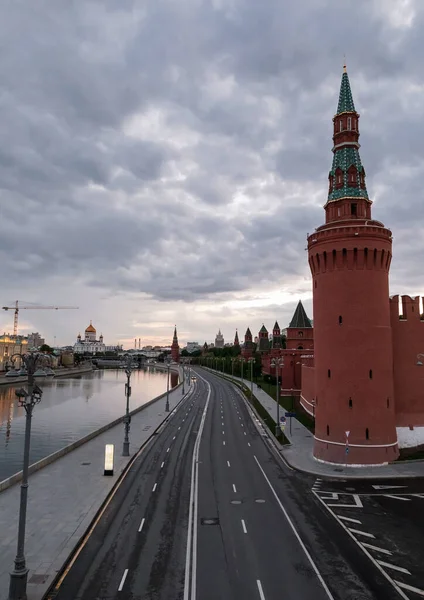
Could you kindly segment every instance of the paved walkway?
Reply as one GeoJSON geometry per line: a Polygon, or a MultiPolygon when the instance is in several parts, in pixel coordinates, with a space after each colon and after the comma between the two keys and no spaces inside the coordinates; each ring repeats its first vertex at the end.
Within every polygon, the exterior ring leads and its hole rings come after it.
{"type": "MultiPolygon", "coordinates": [[[[313,456],[313,434],[296,419],[292,417],[292,429],[290,434],[290,418],[288,418],[284,433],[290,442],[290,446],[281,446],[281,453],[289,464],[295,469],[318,476],[324,476],[336,478],[405,478],[424,477],[424,461],[402,461],[384,466],[370,467],[353,467],[342,465],[332,465],[319,462],[313,456]]],[[[274,420],[277,421],[277,402],[262,389],[253,382],[253,393],[274,420]]],[[[244,379],[244,383],[250,388],[250,381],[244,379]]],[[[286,410],[280,406],[280,417],[286,410]]],[[[240,377],[234,377],[235,380],[241,381],[240,377]]]]}
{"type": "MultiPolygon", "coordinates": [[[[124,428],[122,423],[103,433],[61,458],[31,475],[29,479],[27,524],[25,550],[27,566],[30,570],[28,577],[28,600],[40,600],[75,546],[84,533],[130,458],[121,456],[124,428]],[[105,444],[115,444],[115,468],[113,477],[103,476],[105,444]]],[[[0,600],[8,600],[9,573],[12,568],[16,550],[20,485],[15,485],[0,493],[0,600]]],[[[165,411],[166,396],[132,416],[130,434],[130,453],[134,454],[168,415],[165,411]]],[[[169,393],[170,411],[174,408],[182,398],[182,386],[169,393]]]]}

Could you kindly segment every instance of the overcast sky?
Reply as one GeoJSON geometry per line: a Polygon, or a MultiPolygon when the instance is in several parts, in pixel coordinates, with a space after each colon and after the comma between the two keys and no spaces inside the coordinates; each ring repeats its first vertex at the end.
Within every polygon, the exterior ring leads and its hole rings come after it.
{"type": "MultiPolygon", "coordinates": [[[[18,300],[49,305],[77,305],[79,310],[20,312],[20,332],[40,331],[50,343],[71,344],[91,321],[109,344],[120,342],[130,348],[138,337],[143,343],[170,343],[175,323],[181,341],[212,341],[220,327],[226,340],[233,339],[236,327],[242,337],[248,325],[255,336],[263,322],[270,330],[275,320],[286,327],[300,298],[312,319],[311,282],[306,250],[306,234],[323,223],[331,155],[332,118],[336,110],[344,53],[360,124],[361,155],[374,215],[394,231],[394,257],[391,270],[391,293],[424,294],[423,260],[424,254],[424,72],[423,68],[424,6],[420,0],[264,0],[77,0],[18,0],[0,3],[0,246],[1,306],[18,300]]],[[[11,331],[14,314],[1,311],[0,330],[11,331]]]]}

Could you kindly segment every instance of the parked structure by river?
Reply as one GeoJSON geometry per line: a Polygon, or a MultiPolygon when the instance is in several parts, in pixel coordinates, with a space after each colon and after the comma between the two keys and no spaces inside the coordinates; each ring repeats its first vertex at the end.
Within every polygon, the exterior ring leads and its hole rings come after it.
{"type": "MultiPolygon", "coordinates": [[[[30,463],[32,464],[121,416],[125,413],[125,388],[126,376],[124,370],[98,370],[68,378],[54,378],[43,380],[40,384],[43,390],[42,402],[34,408],[32,425],[30,463]]],[[[0,481],[21,470],[22,464],[25,422],[25,413],[23,408],[19,406],[15,394],[15,389],[22,386],[22,381],[15,384],[0,387],[0,481]]],[[[150,367],[133,371],[131,378],[132,393],[130,400],[130,410],[138,407],[165,392],[167,387],[167,371],[150,367]]],[[[178,384],[178,374],[170,372],[170,389],[178,384]]]]}

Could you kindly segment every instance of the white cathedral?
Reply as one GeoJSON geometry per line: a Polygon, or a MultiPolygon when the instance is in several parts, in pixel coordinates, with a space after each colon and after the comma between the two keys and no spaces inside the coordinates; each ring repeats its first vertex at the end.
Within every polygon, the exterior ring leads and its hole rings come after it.
{"type": "Polygon", "coordinates": [[[83,341],[81,335],[82,334],[78,334],[76,343],[74,344],[73,349],[74,353],[89,353],[93,354],[98,353],[102,353],[108,351],[118,351],[122,350],[122,346],[106,346],[103,341],[103,337],[102,333],[96,341],[96,330],[93,326],[91,320],[89,326],[85,330],[85,337],[83,341]]]}

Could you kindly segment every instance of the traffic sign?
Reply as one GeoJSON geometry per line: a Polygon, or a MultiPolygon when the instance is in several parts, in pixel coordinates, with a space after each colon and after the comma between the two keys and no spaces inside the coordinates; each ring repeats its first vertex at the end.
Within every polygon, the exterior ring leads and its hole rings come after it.
{"type": "Polygon", "coordinates": [[[296,417],[296,413],[294,412],[285,412],[285,417],[296,417]]]}
{"type": "Polygon", "coordinates": [[[350,431],[346,431],[345,434],[346,434],[346,438],[348,438],[350,433],[350,431]]]}
{"type": "Polygon", "coordinates": [[[280,418],[280,422],[282,423],[286,423],[286,418],[285,416],[281,416],[280,418]]]}

